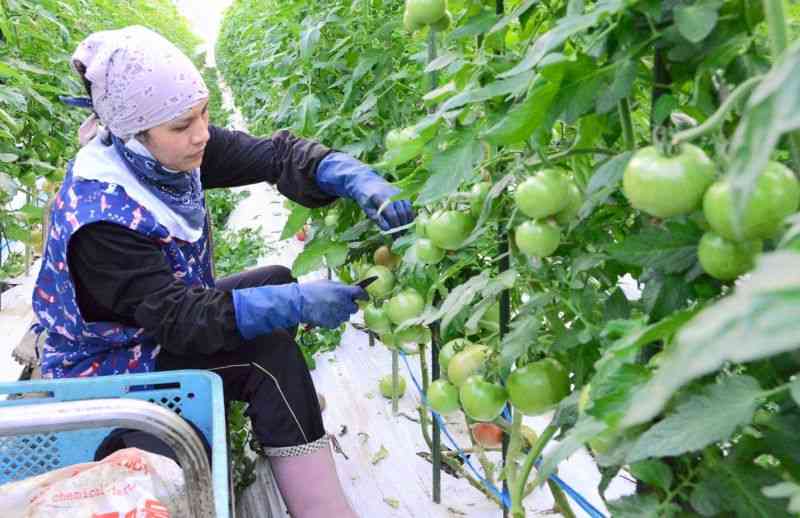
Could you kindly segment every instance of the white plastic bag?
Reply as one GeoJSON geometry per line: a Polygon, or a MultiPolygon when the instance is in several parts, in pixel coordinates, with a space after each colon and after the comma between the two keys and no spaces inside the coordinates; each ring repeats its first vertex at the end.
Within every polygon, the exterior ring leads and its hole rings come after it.
{"type": "Polygon", "coordinates": [[[100,461],[71,466],[20,481],[0,486],[0,508],[3,518],[177,518],[188,517],[182,470],[175,462],[168,458],[133,448],[128,448],[116,452],[100,461]]]}

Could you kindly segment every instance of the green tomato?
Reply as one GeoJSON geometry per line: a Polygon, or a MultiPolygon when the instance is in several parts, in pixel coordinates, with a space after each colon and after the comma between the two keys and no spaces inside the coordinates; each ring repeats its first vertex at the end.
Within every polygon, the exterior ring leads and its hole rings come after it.
{"type": "Polygon", "coordinates": [[[325,216],[324,220],[324,224],[329,227],[335,227],[338,225],[339,219],[339,215],[334,212],[330,212],[325,216]]]}
{"type": "Polygon", "coordinates": [[[438,211],[432,214],[426,226],[426,232],[432,243],[440,248],[447,250],[456,250],[461,247],[463,243],[471,233],[475,225],[473,218],[468,213],[452,210],[448,211],[438,211]]]}
{"type": "Polygon", "coordinates": [[[344,264],[345,264],[349,250],[347,243],[334,243],[323,253],[326,264],[329,268],[335,268],[344,264]]]}
{"type": "Polygon", "coordinates": [[[446,343],[439,351],[439,356],[438,354],[440,369],[440,375],[445,378],[448,376],[448,367],[454,355],[459,352],[474,344],[463,338],[457,338],[446,343]]]}
{"type": "Polygon", "coordinates": [[[725,238],[732,240],[770,239],[777,235],[786,217],[795,212],[800,204],[800,184],[792,171],[780,163],[770,162],[758,178],[755,188],[742,216],[740,232],[735,231],[733,219],[734,211],[730,180],[726,178],[715,183],[707,191],[703,200],[703,211],[713,231],[725,238]]]}
{"type": "Polygon", "coordinates": [[[379,335],[384,334],[391,333],[392,325],[390,320],[383,308],[379,308],[370,303],[364,309],[364,319],[365,323],[370,330],[379,335]]]}
{"type": "Polygon", "coordinates": [[[679,154],[669,157],[663,155],[653,146],[643,148],[636,152],[625,169],[623,179],[623,191],[632,206],[655,217],[664,218],[691,213],[699,207],[704,193],[710,184],[714,181],[715,169],[714,165],[705,153],[699,148],[690,144],[684,144],[679,154]]]}
{"type": "Polygon", "coordinates": [[[712,232],[706,232],[701,239],[698,248],[698,257],[701,265],[706,273],[719,280],[730,281],[753,268],[756,257],[762,249],[762,242],[757,240],[739,243],[728,240],[712,232]]]}
{"type": "Polygon", "coordinates": [[[570,393],[569,375],[565,368],[554,359],[546,358],[546,359],[524,365],[511,373],[508,378],[506,384],[512,405],[524,414],[532,416],[541,414],[551,409],[570,393]]]}
{"type": "Polygon", "coordinates": [[[428,389],[426,397],[429,405],[433,410],[442,415],[447,415],[459,410],[459,389],[444,379],[437,379],[431,383],[428,389]]]}
{"type": "Polygon", "coordinates": [[[521,183],[515,191],[515,202],[518,208],[527,216],[534,219],[541,218],[556,214],[565,208],[569,200],[568,195],[568,183],[565,176],[561,171],[553,169],[545,169],[538,172],[521,183]]]}
{"type": "Polygon", "coordinates": [[[421,315],[425,307],[425,302],[423,298],[419,293],[412,289],[407,289],[392,297],[385,305],[385,310],[386,314],[393,323],[398,325],[410,319],[416,318],[421,315]]]}
{"type": "Polygon", "coordinates": [[[555,218],[558,223],[563,226],[569,225],[573,219],[577,216],[582,205],[583,201],[580,191],[574,181],[568,181],[567,196],[568,201],[566,205],[562,210],[555,214],[555,218]]]}
{"type": "Polygon", "coordinates": [[[394,393],[399,398],[404,395],[406,388],[406,382],[403,376],[398,376],[397,385],[397,392],[393,390],[392,375],[388,375],[381,378],[379,382],[379,390],[383,397],[388,399],[392,399],[394,393]]]}
{"type": "Polygon", "coordinates": [[[437,21],[431,24],[430,26],[432,30],[440,32],[446,31],[451,26],[452,20],[452,16],[449,11],[445,11],[445,14],[437,21]]]}
{"type": "Polygon", "coordinates": [[[561,239],[561,231],[556,223],[549,221],[526,221],[517,227],[515,234],[515,241],[519,249],[526,255],[530,257],[546,257],[551,255],[559,246],[561,239]]]}
{"type": "Polygon", "coordinates": [[[395,278],[393,273],[389,269],[384,266],[376,265],[368,269],[363,278],[368,278],[374,276],[379,278],[366,288],[366,290],[371,297],[378,298],[382,298],[387,296],[391,292],[395,282],[395,278]]]}
{"type": "Polygon", "coordinates": [[[428,265],[434,265],[439,263],[445,256],[445,251],[432,243],[430,239],[424,238],[418,238],[415,244],[415,250],[417,259],[422,263],[428,265]]]}
{"type": "Polygon", "coordinates": [[[481,214],[485,201],[492,186],[490,182],[479,182],[472,187],[470,191],[471,198],[470,201],[470,212],[473,218],[477,219],[481,214]]]}
{"type": "Polygon", "coordinates": [[[470,376],[479,372],[484,367],[486,359],[487,351],[486,347],[480,346],[478,347],[471,347],[457,353],[449,361],[447,372],[447,377],[455,386],[460,387],[466,380],[470,376]]]}
{"type": "Polygon", "coordinates": [[[459,389],[459,396],[462,407],[466,415],[475,420],[480,421],[491,421],[497,418],[502,412],[507,401],[507,393],[504,387],[498,384],[487,382],[481,375],[473,375],[466,379],[459,389]]]}
{"type": "Polygon", "coordinates": [[[417,23],[412,19],[410,14],[407,8],[404,12],[403,23],[406,30],[412,33],[422,28],[424,25],[417,23]]]}
{"type": "Polygon", "coordinates": [[[416,25],[426,25],[433,24],[441,19],[446,14],[446,0],[406,0],[406,9],[410,23],[416,25]]]}

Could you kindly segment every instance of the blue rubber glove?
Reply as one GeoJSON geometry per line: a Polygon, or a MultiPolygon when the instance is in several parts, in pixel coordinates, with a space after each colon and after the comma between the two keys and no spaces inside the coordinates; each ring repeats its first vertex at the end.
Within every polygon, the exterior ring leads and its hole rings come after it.
{"type": "Polygon", "coordinates": [[[384,203],[400,191],[360,161],[344,153],[334,152],[325,157],[318,166],[316,177],[319,187],[328,194],[353,199],[362,209],[368,217],[376,223],[384,231],[411,223],[415,219],[411,204],[408,200],[400,200],[391,202],[378,214],[379,210],[384,203]]]}
{"type": "Polygon", "coordinates": [[[232,294],[237,325],[241,335],[248,340],[260,335],[268,334],[277,329],[288,329],[302,323],[329,328],[336,328],[358,310],[355,300],[368,300],[368,295],[362,288],[329,281],[316,281],[302,284],[293,283],[233,290],[232,294]]]}

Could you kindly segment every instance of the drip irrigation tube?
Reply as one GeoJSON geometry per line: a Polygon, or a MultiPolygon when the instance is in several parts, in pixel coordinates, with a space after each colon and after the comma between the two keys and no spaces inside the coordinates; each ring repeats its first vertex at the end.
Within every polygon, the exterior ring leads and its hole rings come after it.
{"type": "MultiPolygon", "coordinates": [[[[500,491],[491,483],[482,476],[472,463],[469,457],[457,443],[448,430],[441,416],[436,411],[431,411],[446,438],[452,447],[470,470],[485,487],[500,500],[506,509],[511,508],[510,496],[507,491],[500,491]]],[[[568,484],[562,479],[556,475],[552,475],[548,478],[559,486],[580,508],[592,518],[606,518],[604,514],[590,503],[586,498],[568,484]]],[[[399,351],[407,370],[424,403],[427,407],[427,402],[423,391],[409,364],[406,354],[402,351],[399,351]]],[[[540,462],[538,459],[536,465],[538,466],[540,462]]],[[[506,408],[504,415],[508,410],[506,408]]]]}

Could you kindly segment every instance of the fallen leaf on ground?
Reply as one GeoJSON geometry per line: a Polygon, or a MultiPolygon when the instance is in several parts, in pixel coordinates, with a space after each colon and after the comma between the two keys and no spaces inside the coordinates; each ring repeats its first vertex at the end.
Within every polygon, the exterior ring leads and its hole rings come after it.
{"type": "Polygon", "coordinates": [[[371,463],[374,465],[378,464],[381,461],[388,457],[389,453],[387,449],[382,445],[381,444],[380,450],[375,454],[371,460],[371,463]]]}

